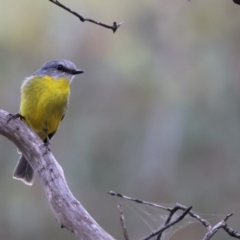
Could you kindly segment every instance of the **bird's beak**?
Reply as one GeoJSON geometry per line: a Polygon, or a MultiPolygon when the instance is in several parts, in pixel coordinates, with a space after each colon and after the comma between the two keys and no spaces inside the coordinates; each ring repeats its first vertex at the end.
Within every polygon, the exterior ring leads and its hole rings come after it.
{"type": "Polygon", "coordinates": [[[81,69],[75,69],[77,70],[73,70],[72,74],[75,75],[81,74],[85,72],[81,69]]]}

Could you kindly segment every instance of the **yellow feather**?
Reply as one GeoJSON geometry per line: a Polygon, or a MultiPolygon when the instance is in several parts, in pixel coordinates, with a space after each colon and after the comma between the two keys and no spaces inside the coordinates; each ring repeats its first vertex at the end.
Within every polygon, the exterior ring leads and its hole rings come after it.
{"type": "Polygon", "coordinates": [[[21,89],[20,114],[25,118],[25,122],[44,140],[48,134],[54,133],[57,129],[61,120],[67,109],[68,105],[68,101],[70,93],[70,80],[63,78],[55,79],[49,76],[45,76],[41,77],[37,76],[32,76],[31,78],[27,78],[23,83],[21,89]]]}

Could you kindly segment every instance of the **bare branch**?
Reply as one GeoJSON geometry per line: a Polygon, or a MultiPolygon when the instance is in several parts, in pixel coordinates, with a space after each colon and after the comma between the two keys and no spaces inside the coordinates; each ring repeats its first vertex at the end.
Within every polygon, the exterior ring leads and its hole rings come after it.
{"type": "Polygon", "coordinates": [[[111,191],[106,192],[109,194],[113,196],[115,196],[128,200],[133,201],[137,203],[143,204],[151,206],[162,209],[170,211],[172,209],[167,207],[166,207],[153,203],[138,199],[126,196],[116,192],[109,190],[111,191]]]}
{"type": "MultiPolygon", "coordinates": [[[[169,225],[169,223],[174,215],[179,209],[179,207],[175,206],[177,207],[175,207],[171,210],[169,215],[164,224],[165,227],[168,223],[169,225]]],[[[164,232],[160,232],[157,237],[157,240],[161,240],[162,234],[164,232]]],[[[189,211],[188,212],[189,214],[189,211]]]]}
{"type": "Polygon", "coordinates": [[[117,193],[113,191],[108,191],[108,194],[122,198],[131,201],[135,202],[139,204],[142,204],[158,208],[165,210],[169,212],[169,215],[164,224],[162,228],[161,226],[158,230],[154,231],[147,236],[146,236],[140,239],[143,240],[147,240],[155,236],[157,236],[157,240],[160,240],[163,232],[168,228],[174,225],[182,220],[187,214],[193,218],[197,220],[207,229],[207,233],[206,234],[202,240],[210,240],[216,232],[220,229],[221,229],[225,230],[228,234],[230,236],[234,238],[240,239],[240,234],[236,231],[229,227],[226,222],[228,218],[232,216],[232,214],[228,214],[225,218],[214,226],[212,227],[210,223],[206,220],[201,217],[197,214],[192,211],[191,210],[192,206],[188,208],[182,205],[177,203],[174,207],[170,208],[169,207],[165,207],[161,205],[130,197],[117,193]],[[178,210],[182,210],[184,212],[179,216],[175,219],[176,220],[171,221],[174,215],[178,210]]]}
{"type": "Polygon", "coordinates": [[[118,204],[118,209],[120,214],[120,218],[121,224],[122,227],[125,240],[130,240],[128,235],[126,226],[124,217],[123,210],[121,203],[118,204]]]}
{"type": "Polygon", "coordinates": [[[223,220],[218,223],[207,232],[203,239],[204,240],[210,240],[215,233],[222,228],[223,229],[231,236],[235,238],[240,239],[240,234],[236,231],[235,231],[229,227],[228,226],[226,222],[228,219],[228,218],[232,216],[234,214],[228,214],[223,220]]]}
{"type": "Polygon", "coordinates": [[[61,3],[57,0],[48,0],[51,2],[63,9],[72,14],[78,18],[79,18],[79,20],[83,22],[87,21],[103,27],[110,29],[115,33],[118,28],[123,24],[123,22],[119,23],[115,22],[114,21],[112,26],[110,25],[105,24],[94,20],[89,18],[85,18],[76,12],[71,10],[71,9],[67,7],[61,3]]]}
{"type": "MultiPolygon", "coordinates": [[[[173,207],[172,208],[163,206],[155,203],[144,201],[146,200],[142,200],[126,196],[116,192],[112,191],[108,191],[107,193],[113,196],[115,196],[131,201],[133,201],[139,204],[142,204],[158,208],[169,211],[170,213],[176,208],[184,211],[188,209],[187,207],[182,205],[178,203],[173,207]]],[[[191,217],[197,220],[202,223],[202,225],[208,229],[209,231],[211,228],[211,224],[206,220],[202,218],[194,212],[190,211],[189,214],[191,217]]]]}
{"type": "Polygon", "coordinates": [[[148,240],[153,237],[158,235],[158,236],[162,234],[165,230],[181,221],[189,212],[192,208],[193,207],[190,207],[184,211],[181,215],[171,222],[170,222],[159,229],[140,239],[141,240],[148,240]]]}
{"type": "Polygon", "coordinates": [[[20,119],[13,120],[8,123],[7,122],[9,115],[6,111],[0,110],[0,134],[6,137],[16,145],[23,154],[38,176],[41,182],[56,219],[62,228],[64,227],[75,234],[78,239],[91,240],[115,240],[106,231],[102,229],[83,207],[80,202],[76,200],[67,185],[62,168],[55,159],[51,152],[44,154],[45,150],[43,147],[42,140],[25,124],[20,119]]]}

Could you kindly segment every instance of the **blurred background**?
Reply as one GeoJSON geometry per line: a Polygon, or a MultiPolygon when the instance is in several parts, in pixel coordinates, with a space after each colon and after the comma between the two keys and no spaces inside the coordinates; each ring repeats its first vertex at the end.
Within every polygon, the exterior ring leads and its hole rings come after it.
{"type": "MultiPolygon", "coordinates": [[[[110,30],[86,22],[82,23],[74,16],[47,1],[17,0],[8,1],[0,0],[0,108],[13,113],[19,110],[20,86],[24,78],[30,75],[45,62],[54,59],[64,58],[72,61],[80,68],[84,69],[85,73],[75,78],[72,87],[69,110],[52,142],[51,148],[56,158],[62,166],[70,188],[75,196],[102,227],[117,239],[123,239],[117,208],[118,202],[123,201],[106,194],[109,189],[134,197],[158,203],[174,204],[178,202],[187,206],[193,206],[193,210],[199,213],[208,213],[223,219],[224,214],[235,213],[229,221],[229,225],[240,232],[240,30],[240,7],[229,0],[148,0],[144,1],[72,0],[61,2],[84,16],[109,24],[115,21],[124,23],[114,35],[110,30]]],[[[29,239],[76,239],[68,230],[62,230],[54,218],[42,187],[38,179],[32,187],[25,186],[22,182],[13,180],[12,173],[19,156],[14,145],[1,135],[0,143],[0,239],[8,240],[29,239]]],[[[145,215],[139,218],[133,217],[143,210],[140,206],[136,212],[132,212],[133,206],[127,202],[125,210],[128,230],[131,239],[137,239],[149,233],[153,227],[161,224],[163,214],[157,210],[152,213],[144,208],[145,215]]],[[[195,224],[176,232],[169,240],[202,239],[206,230],[199,224],[195,224]]],[[[211,239],[218,240],[233,239],[221,230],[211,239]]]]}

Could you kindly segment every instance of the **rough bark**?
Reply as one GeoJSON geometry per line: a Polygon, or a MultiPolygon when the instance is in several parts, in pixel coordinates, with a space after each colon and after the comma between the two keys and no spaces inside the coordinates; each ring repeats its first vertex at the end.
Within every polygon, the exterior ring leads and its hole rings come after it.
{"type": "Polygon", "coordinates": [[[55,217],[61,227],[64,227],[75,234],[78,239],[87,240],[113,240],[115,239],[102,229],[83,207],[79,201],[75,199],[69,188],[65,179],[63,170],[54,157],[51,152],[46,153],[46,149],[43,145],[42,140],[26,125],[20,119],[11,120],[8,124],[7,122],[9,113],[0,109],[0,134],[6,137],[16,145],[17,147],[23,154],[38,176],[41,182],[55,217]]]}

